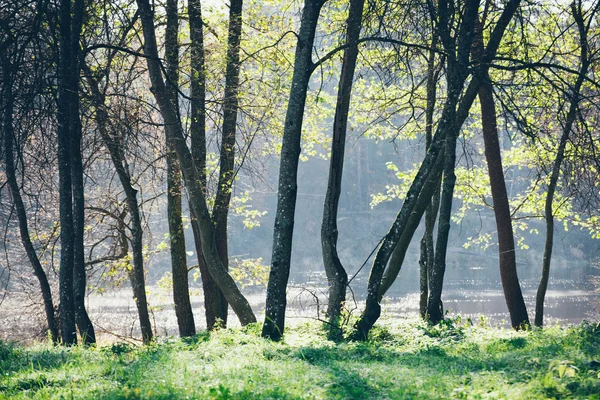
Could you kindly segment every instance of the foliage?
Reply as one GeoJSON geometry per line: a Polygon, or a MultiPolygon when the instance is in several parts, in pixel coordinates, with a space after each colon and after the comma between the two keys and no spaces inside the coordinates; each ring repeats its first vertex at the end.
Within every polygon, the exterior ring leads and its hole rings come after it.
{"type": "Polygon", "coordinates": [[[175,398],[249,399],[258,398],[279,398],[283,399],[324,398],[362,399],[371,398],[513,398],[536,399],[572,397],[598,399],[600,391],[600,326],[589,324],[567,328],[554,327],[523,332],[473,325],[470,320],[452,319],[433,328],[417,320],[389,321],[374,330],[371,340],[363,343],[335,343],[325,339],[325,334],[317,324],[301,324],[288,331],[282,343],[275,343],[259,338],[260,325],[251,325],[243,329],[231,329],[202,334],[186,339],[167,339],[158,344],[142,347],[118,343],[99,348],[60,348],[42,344],[27,348],[0,342],[0,398],[114,398],[118,399],[175,398]]]}

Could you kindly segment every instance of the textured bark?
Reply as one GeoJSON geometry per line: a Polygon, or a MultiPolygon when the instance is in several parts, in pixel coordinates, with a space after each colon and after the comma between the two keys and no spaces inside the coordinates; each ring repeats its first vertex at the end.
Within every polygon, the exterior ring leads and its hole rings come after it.
{"type": "Polygon", "coordinates": [[[312,57],[312,50],[318,18],[324,1],[320,0],[305,0],[295,54],[294,69],[283,135],[279,175],[277,208],[275,220],[271,266],[267,291],[265,319],[261,336],[274,340],[278,340],[282,337],[285,325],[286,291],[289,275],[297,191],[297,173],[300,151],[302,123],[309,79],[313,69],[312,57]]]}
{"type": "MultiPolygon", "coordinates": [[[[205,62],[203,38],[203,29],[201,11],[201,6],[199,0],[190,0],[188,5],[189,23],[190,27],[191,73],[190,81],[191,91],[191,122],[190,126],[191,146],[191,153],[199,174],[199,183],[204,194],[206,197],[206,145],[205,124],[206,116],[205,101],[206,97],[205,82],[205,62]]],[[[213,330],[217,325],[218,321],[223,319],[223,295],[209,272],[203,255],[199,223],[192,210],[191,214],[192,220],[191,222],[202,282],[204,296],[205,316],[208,330],[213,330]]]]}
{"type": "Polygon", "coordinates": [[[84,239],[85,217],[84,181],[83,176],[83,163],[81,150],[82,132],[79,110],[79,100],[77,96],[77,112],[72,114],[73,120],[73,134],[71,138],[71,169],[73,193],[73,213],[74,241],[73,245],[74,267],[73,271],[74,275],[73,283],[74,295],[75,320],[83,343],[89,345],[96,343],[95,330],[85,307],[86,287],[87,275],[86,277],[84,239]]]}
{"type": "Polygon", "coordinates": [[[68,345],[76,344],[77,340],[76,334],[73,283],[74,257],[74,250],[73,246],[74,238],[72,191],[71,170],[71,159],[72,113],[77,111],[72,97],[77,93],[77,80],[73,78],[76,72],[73,63],[71,28],[71,0],[61,0],[60,4],[59,19],[60,30],[59,35],[59,69],[57,109],[58,113],[58,152],[59,188],[60,238],[61,248],[60,255],[59,288],[60,302],[59,309],[61,337],[63,344],[68,345]]]}
{"type": "Polygon", "coordinates": [[[14,107],[12,89],[12,80],[9,74],[13,67],[7,63],[8,56],[5,53],[0,55],[5,62],[3,66],[4,73],[3,81],[6,92],[3,93],[3,97],[6,102],[2,122],[4,142],[5,168],[6,178],[15,209],[19,224],[19,230],[21,241],[31,264],[35,275],[38,280],[40,286],[48,328],[52,342],[57,343],[59,339],[59,334],[57,322],[54,310],[51,289],[45,272],[41,264],[30,237],[26,210],[17,181],[15,164],[13,151],[14,147],[13,114],[14,107]]]}
{"type": "Polygon", "coordinates": [[[75,320],[83,343],[89,345],[96,343],[95,331],[85,307],[86,285],[85,253],[84,240],[85,216],[85,208],[82,148],[82,129],[80,115],[79,87],[80,79],[80,38],[83,22],[85,4],[83,0],[74,2],[73,17],[71,27],[71,49],[72,87],[76,90],[69,95],[72,96],[72,110],[70,114],[71,122],[71,178],[73,201],[73,284],[75,320]]]}
{"type": "Polygon", "coordinates": [[[152,86],[152,91],[159,106],[166,128],[172,136],[174,144],[183,174],[185,185],[190,198],[190,207],[196,218],[200,229],[202,250],[209,271],[243,325],[256,322],[256,318],[247,300],[242,294],[232,278],[225,269],[220,260],[215,244],[213,223],[207,207],[203,189],[199,183],[200,175],[185,141],[177,113],[168,97],[159,62],[154,24],[153,13],[148,0],[137,0],[144,36],[144,51],[152,86]]]}
{"type": "MultiPolygon", "coordinates": [[[[497,121],[492,86],[487,72],[482,72],[478,74],[481,82],[479,90],[479,97],[481,108],[483,134],[485,153],[488,169],[498,236],[499,265],[502,284],[513,328],[519,329],[529,325],[529,318],[517,275],[515,250],[511,214],[504,176],[497,126],[497,121]]],[[[481,24],[479,22],[476,30],[477,36],[472,54],[475,60],[480,60],[484,52],[483,37],[481,24]]]]}
{"type": "MultiPolygon", "coordinates": [[[[543,326],[544,302],[548,284],[549,278],[553,245],[554,224],[553,209],[553,201],[560,173],[561,164],[564,159],[565,148],[571,132],[574,123],[577,116],[578,106],[581,99],[581,89],[587,75],[589,69],[590,63],[588,56],[588,44],[587,35],[588,31],[584,22],[581,6],[581,0],[576,4],[575,2],[571,4],[571,9],[579,31],[580,47],[580,70],[575,84],[570,95],[570,104],[553,164],[545,201],[546,237],[542,266],[542,275],[536,296],[535,325],[539,327],[543,326]]],[[[595,7],[598,8],[600,5],[596,3],[595,7]]]]}
{"type": "Polygon", "coordinates": [[[341,330],[337,329],[342,308],[345,301],[348,281],[348,275],[339,258],[337,251],[338,228],[337,221],[338,207],[342,182],[347,125],[352,87],[358,52],[358,41],[362,25],[362,16],[364,5],[364,0],[351,0],[347,25],[346,42],[349,46],[344,52],[336,105],[334,120],[328,183],[324,204],[323,218],[321,229],[321,240],[324,264],[329,286],[329,294],[327,314],[331,328],[330,333],[336,337],[341,334],[341,330]]]}
{"type": "MultiPolygon", "coordinates": [[[[194,319],[190,301],[185,239],[182,215],[182,197],[181,172],[174,147],[172,138],[165,129],[166,144],[167,180],[167,214],[170,238],[170,251],[172,268],[173,292],[175,310],[180,337],[192,336],[196,333],[194,319]]],[[[179,55],[178,32],[179,24],[177,0],[167,0],[166,7],[167,18],[165,40],[165,56],[168,81],[167,89],[169,100],[175,110],[179,110],[178,96],[179,74],[179,55]]]]}
{"type": "MultiPolygon", "coordinates": [[[[458,134],[447,136],[446,141],[443,176],[442,191],[440,202],[438,226],[438,233],[435,245],[434,263],[431,270],[430,287],[430,292],[427,305],[427,316],[430,322],[437,323],[443,318],[443,309],[441,301],[441,297],[443,286],[443,279],[445,274],[447,246],[451,222],[451,216],[453,196],[456,178],[455,174],[456,152],[456,145],[458,134]]],[[[456,127],[454,132],[458,133],[460,127],[456,127]]]]}
{"type": "MultiPolygon", "coordinates": [[[[215,240],[220,259],[227,270],[229,265],[228,252],[228,238],[227,234],[229,209],[234,176],[235,158],[235,139],[238,109],[238,99],[240,64],[240,45],[242,29],[242,16],[243,0],[231,0],[230,5],[229,25],[225,85],[225,90],[223,104],[223,118],[222,135],[220,151],[220,166],[219,177],[213,212],[213,220],[215,224],[215,240]]],[[[219,293],[218,303],[220,307],[218,313],[224,327],[227,322],[227,304],[222,293],[219,293]]]]}
{"type": "MultiPolygon", "coordinates": [[[[435,250],[433,237],[435,222],[439,208],[440,194],[439,190],[436,190],[430,203],[427,207],[425,213],[425,231],[421,240],[420,247],[419,272],[420,278],[420,294],[419,309],[420,315],[424,318],[426,314],[429,291],[429,282],[434,262],[435,250]]],[[[437,45],[437,35],[433,29],[433,35],[428,62],[427,89],[426,108],[425,112],[426,118],[426,148],[428,149],[431,144],[433,133],[433,119],[436,101],[437,83],[441,69],[442,61],[436,68],[436,56],[435,49],[437,45]]]]}
{"type": "Polygon", "coordinates": [[[133,267],[129,274],[139,319],[143,342],[148,345],[153,339],[153,334],[149,314],[145,286],[144,262],[143,253],[143,234],[142,223],[139,205],[137,198],[137,190],[133,187],[131,177],[118,133],[110,133],[107,126],[108,120],[108,115],[105,104],[105,97],[99,88],[98,81],[93,78],[89,69],[84,65],[86,76],[91,92],[91,98],[96,110],[95,121],[103,141],[107,148],[125,194],[129,214],[131,219],[130,223],[133,263],[133,267]]]}

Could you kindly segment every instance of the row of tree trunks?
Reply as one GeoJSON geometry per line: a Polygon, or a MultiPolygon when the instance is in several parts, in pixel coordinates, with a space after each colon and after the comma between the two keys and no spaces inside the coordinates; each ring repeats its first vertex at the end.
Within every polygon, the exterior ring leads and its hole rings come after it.
{"type": "Polygon", "coordinates": [[[144,52],[152,87],[152,91],[157,102],[167,130],[173,141],[183,174],[185,185],[189,195],[190,207],[198,223],[201,239],[202,253],[210,274],[214,279],[243,325],[256,322],[256,318],[247,300],[240,291],[236,284],[223,265],[218,254],[216,247],[213,222],[206,203],[205,194],[200,182],[200,174],[187,145],[179,119],[178,113],[169,99],[166,86],[163,78],[158,54],[153,11],[148,0],[136,0],[142,24],[144,40],[144,52]]]}
{"type": "MultiPolygon", "coordinates": [[[[426,223],[425,232],[421,241],[420,274],[420,312],[423,317],[426,313],[428,294],[428,282],[433,264],[433,231],[435,224],[435,220],[439,206],[439,188],[434,194],[426,209],[426,223]]],[[[418,227],[421,218],[415,215],[409,221],[390,258],[389,264],[383,275],[379,295],[379,302],[397,278],[403,264],[405,256],[415,231],[418,227]]],[[[426,152],[431,145],[433,134],[433,117],[435,109],[437,81],[441,70],[442,60],[436,68],[435,60],[438,37],[433,28],[431,47],[428,57],[426,112],[426,152]]],[[[438,186],[440,179],[436,178],[438,186]]]]}
{"type": "MultiPolygon", "coordinates": [[[[542,266],[542,274],[536,297],[535,321],[535,325],[539,327],[543,326],[544,302],[548,284],[553,246],[554,225],[553,206],[553,201],[560,174],[561,165],[564,159],[565,148],[570,136],[573,126],[577,117],[578,107],[581,100],[581,91],[583,84],[586,79],[591,62],[589,55],[589,45],[587,37],[590,24],[585,24],[581,0],[571,3],[571,9],[579,32],[580,50],[580,69],[575,83],[570,94],[569,107],[564,124],[556,155],[553,164],[549,183],[548,184],[545,202],[546,236],[542,266]]],[[[595,15],[600,7],[600,3],[596,3],[591,15],[595,15]]]]}
{"type": "Polygon", "coordinates": [[[77,342],[75,327],[76,323],[85,344],[95,343],[95,334],[84,307],[85,291],[85,267],[83,253],[83,215],[84,211],[83,182],[83,172],[81,156],[81,125],[79,111],[79,63],[80,49],[79,42],[83,21],[85,4],[83,0],[77,0],[72,4],[70,0],[62,0],[60,4],[59,19],[59,70],[57,107],[58,111],[58,145],[60,221],[61,229],[60,241],[61,249],[59,281],[60,301],[59,311],[62,342],[66,345],[71,345],[77,342]]]}
{"type": "MultiPolygon", "coordinates": [[[[171,263],[172,267],[173,294],[175,310],[180,337],[192,336],[196,333],[193,313],[190,301],[185,237],[183,228],[182,207],[182,179],[180,167],[174,147],[173,139],[165,129],[166,145],[167,179],[167,214],[169,230],[171,263]]],[[[179,110],[178,92],[179,88],[179,50],[178,37],[179,31],[178,0],[167,0],[166,7],[167,17],[165,39],[165,51],[166,71],[168,80],[167,89],[169,100],[175,110],[179,110]]]]}
{"type": "Polygon", "coordinates": [[[342,332],[339,326],[339,320],[342,308],[345,301],[348,281],[348,275],[339,258],[337,251],[337,241],[338,237],[337,216],[342,180],[347,126],[352,87],[358,54],[358,41],[361,29],[364,0],[350,0],[346,37],[346,43],[349,47],[344,51],[334,119],[328,182],[325,199],[321,231],[321,240],[324,265],[329,287],[329,293],[327,315],[329,322],[329,333],[331,338],[339,338],[342,332]]]}
{"type": "MultiPolygon", "coordinates": [[[[478,92],[479,80],[474,77],[458,102],[467,75],[461,77],[460,70],[452,73],[453,79],[448,78],[448,93],[442,113],[442,117],[425,158],[418,171],[409,189],[402,207],[388,233],[384,238],[372,266],[367,291],[367,302],[364,311],[355,326],[354,339],[365,340],[380,315],[379,293],[384,270],[396,245],[400,240],[410,218],[421,218],[426,207],[415,207],[422,202],[429,203],[435,191],[435,181],[443,166],[443,157],[446,138],[458,135],[460,128],[467,117],[472,104],[478,92]]],[[[508,25],[520,4],[520,0],[510,0],[506,5],[491,34],[484,58],[486,66],[495,57],[502,38],[508,25]]],[[[468,59],[472,37],[470,38],[468,32],[472,32],[473,22],[464,17],[462,26],[463,32],[459,33],[458,52],[456,63],[463,71],[467,71],[468,59]]],[[[455,51],[448,29],[447,17],[443,20],[448,5],[447,1],[439,1],[438,12],[440,36],[445,48],[455,51]]],[[[478,2],[468,2],[469,13],[464,13],[474,20],[478,2]]]]}
{"type": "Polygon", "coordinates": [[[275,340],[279,340],[283,335],[285,323],[286,292],[289,275],[293,236],[294,217],[297,193],[297,177],[299,156],[301,151],[301,135],[308,84],[313,69],[312,56],[312,51],[317,23],[324,0],[305,0],[297,40],[292,81],[285,121],[280,160],[277,207],[274,228],[273,243],[271,265],[267,290],[265,320],[261,336],[275,340]]]}

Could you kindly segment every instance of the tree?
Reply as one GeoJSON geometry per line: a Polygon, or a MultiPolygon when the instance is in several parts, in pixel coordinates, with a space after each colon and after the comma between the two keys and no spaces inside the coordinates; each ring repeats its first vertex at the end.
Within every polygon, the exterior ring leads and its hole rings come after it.
{"type": "MultiPolygon", "coordinates": [[[[441,119],[426,155],[409,189],[404,202],[390,230],[383,239],[371,268],[368,285],[366,306],[359,320],[355,325],[354,339],[365,340],[369,332],[380,315],[379,295],[383,273],[393,251],[400,241],[406,245],[413,233],[411,219],[421,218],[437,187],[439,176],[445,164],[449,180],[446,184],[446,198],[441,200],[445,208],[444,214],[440,211],[440,220],[447,221],[452,203],[448,201],[450,189],[453,189],[452,174],[453,165],[450,158],[444,163],[447,137],[450,144],[450,151],[452,151],[455,140],[475,98],[480,84],[477,79],[472,79],[459,101],[459,95],[463,92],[462,88],[467,77],[464,73],[468,70],[465,61],[468,57],[471,40],[463,34],[460,38],[458,55],[453,61],[456,67],[454,73],[447,72],[448,88],[441,119]]],[[[494,59],[504,33],[519,5],[520,0],[512,0],[507,3],[490,36],[484,57],[486,64],[494,59]]],[[[439,13],[438,30],[445,49],[455,51],[452,45],[453,40],[449,33],[447,1],[440,1],[437,7],[430,1],[429,6],[434,16],[439,13]]],[[[428,305],[428,312],[439,313],[443,276],[442,267],[444,263],[436,262],[440,269],[432,271],[430,299],[428,305]]],[[[437,243],[436,254],[441,250],[446,251],[444,243],[437,243]]],[[[462,29],[469,30],[468,21],[462,29]]],[[[438,242],[440,238],[440,230],[438,226],[438,242]]],[[[472,12],[473,4],[468,7],[472,12]]],[[[444,229],[449,229],[449,224],[444,229]]]]}
{"type": "Polygon", "coordinates": [[[563,127],[557,150],[552,167],[545,200],[546,238],[544,250],[542,269],[542,275],[536,296],[535,325],[539,327],[543,326],[544,301],[549,279],[550,267],[553,247],[554,223],[553,201],[559,178],[562,164],[565,156],[565,149],[578,114],[578,110],[582,95],[582,87],[586,79],[592,60],[590,56],[590,46],[588,40],[588,33],[591,26],[591,22],[599,9],[600,3],[596,2],[590,9],[590,14],[587,25],[584,19],[584,11],[581,0],[571,3],[571,11],[578,30],[580,51],[579,60],[580,66],[576,81],[568,95],[569,101],[569,107],[563,127]]]}
{"type": "MultiPolygon", "coordinates": [[[[240,45],[242,29],[242,16],[243,0],[232,0],[230,4],[229,25],[228,33],[224,97],[223,102],[223,119],[220,152],[219,176],[212,218],[215,225],[215,239],[218,253],[222,263],[227,270],[229,265],[227,232],[229,208],[230,204],[234,177],[236,134],[236,128],[238,109],[238,100],[240,65],[240,45]]],[[[220,306],[219,317],[226,326],[227,318],[227,304],[221,292],[219,300],[220,306]]]]}
{"type": "MultiPolygon", "coordinates": [[[[500,272],[504,292],[511,319],[512,326],[517,329],[529,326],[529,320],[517,274],[515,249],[510,209],[504,176],[499,140],[493,90],[489,74],[483,71],[479,77],[481,83],[478,96],[480,101],[485,155],[487,163],[498,235],[500,272]]],[[[485,15],[476,27],[476,40],[474,46],[474,60],[480,60],[484,49],[483,38],[483,26],[485,22],[485,15]]]]}
{"type": "Polygon", "coordinates": [[[153,94],[157,102],[167,130],[171,136],[182,170],[186,188],[190,198],[190,207],[196,218],[200,229],[203,255],[209,272],[214,279],[243,325],[254,322],[256,318],[248,302],[224,267],[218,255],[214,238],[214,229],[212,221],[200,183],[200,175],[185,141],[177,112],[169,100],[162,74],[161,64],[158,55],[153,13],[148,0],[137,0],[138,7],[142,24],[144,40],[144,52],[152,86],[153,94]]]}
{"type": "Polygon", "coordinates": [[[85,5],[83,0],[77,0],[73,3],[69,0],[61,0],[59,16],[60,33],[59,38],[59,71],[57,108],[58,112],[58,151],[61,239],[60,296],[60,323],[62,340],[65,345],[76,344],[75,322],[86,345],[95,342],[95,334],[84,305],[85,291],[85,274],[83,239],[84,209],[83,186],[83,171],[81,155],[81,124],[79,110],[79,61],[80,47],[79,43],[83,22],[85,5]]]}
{"type": "Polygon", "coordinates": [[[335,115],[334,120],[328,183],[326,192],[321,230],[321,239],[323,254],[323,259],[329,287],[329,295],[327,313],[333,337],[339,337],[340,331],[338,327],[341,310],[345,301],[348,281],[348,275],[339,258],[337,251],[337,239],[338,235],[337,218],[343,171],[346,134],[352,87],[358,52],[358,41],[361,29],[364,0],[352,0],[350,4],[346,35],[346,42],[349,47],[345,49],[340,78],[335,115]]]}
{"type": "Polygon", "coordinates": [[[285,121],[280,161],[277,208],[274,228],[271,267],[267,291],[265,318],[262,333],[263,337],[278,340],[283,336],[285,324],[286,290],[289,276],[295,211],[297,192],[297,174],[304,109],[309,80],[313,70],[312,55],[312,50],[318,19],[324,0],[305,0],[302,13],[300,29],[298,33],[292,81],[285,121]]]}
{"type": "MultiPolygon", "coordinates": [[[[203,25],[200,2],[196,0],[190,0],[188,4],[188,11],[190,35],[190,59],[191,63],[190,84],[191,97],[190,102],[190,125],[191,153],[199,173],[199,184],[205,197],[207,196],[206,161],[206,108],[205,104],[206,98],[206,80],[203,25]]],[[[191,209],[191,222],[203,288],[206,323],[209,330],[213,330],[219,319],[224,320],[223,310],[227,308],[223,306],[223,295],[208,271],[203,255],[200,229],[197,218],[191,209]]]]}
{"type": "MultiPolygon", "coordinates": [[[[59,331],[54,309],[52,294],[48,278],[31,239],[27,217],[27,212],[17,179],[17,171],[14,154],[15,149],[19,149],[20,145],[15,142],[16,137],[13,126],[14,98],[16,64],[21,64],[26,53],[23,45],[19,48],[10,28],[16,21],[3,20],[0,28],[5,39],[0,45],[0,57],[2,69],[2,87],[3,111],[1,115],[1,122],[4,150],[5,168],[6,178],[19,223],[19,230],[21,241],[39,284],[42,295],[48,330],[53,343],[57,343],[59,339],[59,331]]],[[[32,34],[39,28],[41,18],[39,13],[32,24],[34,28],[32,34]]]]}
{"type": "MultiPolygon", "coordinates": [[[[171,256],[174,301],[180,336],[185,337],[195,335],[195,327],[189,293],[188,274],[185,239],[183,228],[182,211],[181,172],[173,142],[173,137],[169,134],[169,130],[165,128],[166,146],[167,176],[167,209],[171,256]]],[[[165,39],[165,54],[168,98],[173,108],[179,113],[178,93],[179,89],[179,54],[178,33],[179,29],[178,6],[177,0],[168,0],[166,6],[167,17],[165,39]]]]}
{"type": "MultiPolygon", "coordinates": [[[[143,342],[147,344],[153,340],[153,333],[149,315],[146,294],[144,269],[143,236],[140,208],[137,197],[138,190],[134,187],[122,144],[122,137],[118,131],[111,132],[109,125],[110,119],[106,104],[106,95],[100,90],[99,79],[95,77],[89,67],[84,65],[87,81],[91,92],[90,97],[96,110],[95,117],[97,128],[108,151],[124,191],[131,222],[130,228],[132,235],[131,239],[133,264],[129,276],[138,313],[143,342]]],[[[108,78],[111,62],[116,52],[112,51],[103,74],[108,78]]]]}

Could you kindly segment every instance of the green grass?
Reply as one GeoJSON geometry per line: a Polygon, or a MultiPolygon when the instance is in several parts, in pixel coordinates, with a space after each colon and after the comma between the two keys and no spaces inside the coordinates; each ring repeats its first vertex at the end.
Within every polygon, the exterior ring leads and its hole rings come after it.
{"type": "Polygon", "coordinates": [[[328,340],[317,324],[306,324],[289,330],[281,343],[273,343],[259,338],[260,326],[201,334],[189,340],[170,339],[145,347],[116,344],[100,348],[62,348],[41,344],[27,348],[0,342],[0,398],[56,398],[163,399],[180,398],[247,399],[266,398],[289,399],[322,398],[345,399],[461,398],[472,399],[503,398],[511,399],[572,398],[600,399],[600,326],[588,324],[571,328],[554,327],[524,332],[477,326],[456,319],[445,321],[435,328],[415,320],[387,321],[374,330],[371,341],[364,343],[335,343],[328,340]]]}

